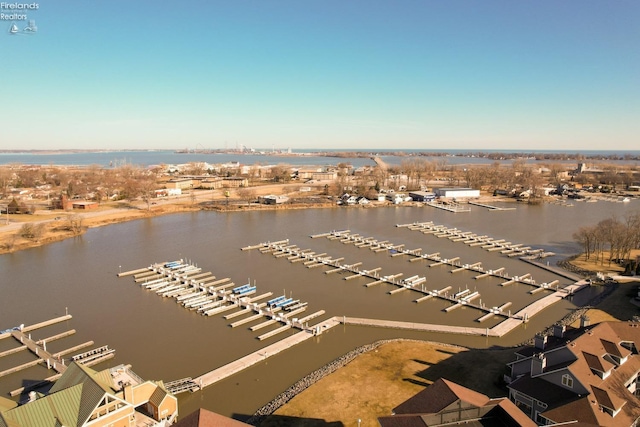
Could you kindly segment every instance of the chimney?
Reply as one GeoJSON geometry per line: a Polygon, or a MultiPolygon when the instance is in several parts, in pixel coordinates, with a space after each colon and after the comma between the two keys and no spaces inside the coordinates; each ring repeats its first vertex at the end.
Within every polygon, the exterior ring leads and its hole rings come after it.
{"type": "Polygon", "coordinates": [[[546,346],[547,342],[547,337],[546,335],[536,334],[534,338],[534,347],[537,349],[544,350],[546,346]]]}
{"type": "Polygon", "coordinates": [[[554,326],[553,324],[553,336],[559,338],[563,338],[566,328],[566,326],[564,325],[555,324],[554,326]]]}
{"type": "Polygon", "coordinates": [[[532,359],[531,366],[531,376],[533,377],[539,375],[543,373],[546,366],[546,359],[543,353],[537,353],[539,354],[534,355],[532,359]]]}
{"type": "Polygon", "coordinates": [[[583,314],[580,319],[580,327],[583,328],[587,327],[590,325],[590,321],[589,317],[585,314],[583,314]]]}

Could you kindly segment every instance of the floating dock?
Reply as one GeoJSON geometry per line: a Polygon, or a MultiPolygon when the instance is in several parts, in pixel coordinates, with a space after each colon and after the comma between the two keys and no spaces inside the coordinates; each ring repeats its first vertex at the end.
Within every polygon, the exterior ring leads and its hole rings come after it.
{"type": "Polygon", "coordinates": [[[510,257],[519,257],[527,259],[537,259],[555,255],[551,252],[547,252],[542,249],[534,249],[530,247],[525,247],[521,244],[516,244],[507,242],[503,239],[496,239],[486,236],[479,236],[469,231],[463,231],[456,228],[447,228],[446,226],[434,224],[430,221],[428,222],[416,222],[408,224],[397,224],[396,227],[403,228],[408,228],[409,230],[422,232],[424,234],[433,234],[439,237],[448,237],[450,240],[464,243],[471,247],[479,246],[489,251],[497,251],[510,257]]]}
{"type": "MultiPolygon", "coordinates": [[[[68,364],[72,361],[88,366],[103,362],[114,356],[115,351],[105,346],[78,354],[66,359],[62,356],[73,353],[83,348],[93,345],[93,340],[82,344],[53,353],[47,350],[47,343],[73,335],[76,331],[72,329],[37,341],[31,338],[30,332],[71,319],[72,315],[62,316],[29,326],[22,325],[0,332],[0,340],[12,337],[19,342],[20,346],[0,353],[0,358],[19,352],[27,350],[37,357],[36,359],[0,372],[0,377],[11,375],[38,364],[43,365],[57,373],[39,382],[32,384],[28,389],[34,389],[47,382],[57,379],[66,369],[68,364]]],[[[11,396],[15,396],[24,392],[27,388],[23,387],[11,392],[11,396]]]]}

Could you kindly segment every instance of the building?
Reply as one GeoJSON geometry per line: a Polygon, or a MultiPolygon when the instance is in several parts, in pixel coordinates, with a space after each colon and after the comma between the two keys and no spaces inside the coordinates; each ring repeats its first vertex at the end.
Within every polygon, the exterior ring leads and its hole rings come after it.
{"type": "Polygon", "coordinates": [[[568,423],[579,423],[596,426],[636,426],[640,420],[640,388],[637,383],[640,370],[640,322],[604,322],[592,327],[584,319],[580,329],[567,329],[562,326],[555,326],[552,337],[536,336],[534,345],[525,347],[516,353],[516,360],[510,363],[510,376],[506,376],[511,400],[540,425],[568,423]]]}
{"type": "Polygon", "coordinates": [[[47,394],[31,392],[29,402],[20,405],[8,399],[0,399],[0,427],[40,427],[83,426],[100,427],[104,426],[125,427],[140,425],[149,426],[166,426],[172,424],[178,413],[177,398],[167,391],[162,382],[144,381],[127,367],[123,365],[97,372],[74,361],[54,384],[47,394]]]}
{"type": "Polygon", "coordinates": [[[282,195],[266,195],[264,196],[259,196],[258,199],[259,203],[266,204],[272,204],[276,205],[278,204],[282,204],[288,201],[289,200],[288,196],[282,195]]]}
{"type": "Polygon", "coordinates": [[[177,178],[169,180],[165,184],[166,189],[178,189],[182,190],[189,189],[196,187],[200,185],[200,180],[195,181],[190,178],[177,178]]]}
{"type": "Polygon", "coordinates": [[[312,174],[312,178],[311,179],[315,181],[331,181],[336,179],[337,175],[338,174],[334,171],[328,171],[324,172],[316,172],[312,174]]]}
{"type": "Polygon", "coordinates": [[[492,398],[447,380],[440,378],[431,385],[397,407],[393,409],[393,415],[378,418],[379,424],[383,427],[427,427],[449,425],[484,426],[514,426],[533,427],[537,425],[506,398],[492,398]]]}
{"type": "Polygon", "coordinates": [[[211,177],[203,179],[199,182],[198,188],[205,189],[237,188],[244,187],[248,187],[249,183],[248,179],[244,177],[211,177]]]}
{"type": "Polygon", "coordinates": [[[97,202],[93,201],[74,201],[70,204],[72,205],[72,209],[81,210],[87,210],[94,209],[98,208],[99,204],[97,202]]]}
{"type": "Polygon", "coordinates": [[[477,198],[480,197],[480,191],[469,188],[439,188],[434,190],[436,195],[437,196],[442,198],[461,199],[477,198]]]}
{"type": "Polygon", "coordinates": [[[190,414],[183,418],[174,425],[174,427],[245,427],[250,425],[231,418],[226,417],[208,410],[200,408],[200,409],[190,414]]]}
{"type": "Polygon", "coordinates": [[[423,191],[412,191],[414,192],[409,192],[409,196],[411,197],[413,201],[422,202],[430,202],[434,201],[436,197],[435,193],[431,192],[423,191]]]}
{"type": "Polygon", "coordinates": [[[398,204],[412,200],[412,198],[403,193],[397,193],[393,192],[395,193],[387,193],[386,196],[386,200],[390,201],[395,204],[398,204]]]}

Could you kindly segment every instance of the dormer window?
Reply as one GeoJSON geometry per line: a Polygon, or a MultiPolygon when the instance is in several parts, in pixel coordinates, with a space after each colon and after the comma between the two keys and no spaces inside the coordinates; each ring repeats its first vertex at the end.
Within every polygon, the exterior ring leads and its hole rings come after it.
{"type": "Polygon", "coordinates": [[[567,387],[569,388],[573,388],[573,378],[568,374],[564,374],[562,377],[562,384],[567,387]]]}
{"type": "Polygon", "coordinates": [[[633,354],[638,354],[638,350],[636,347],[634,342],[632,341],[623,341],[619,344],[624,348],[625,348],[631,352],[633,354]]]}

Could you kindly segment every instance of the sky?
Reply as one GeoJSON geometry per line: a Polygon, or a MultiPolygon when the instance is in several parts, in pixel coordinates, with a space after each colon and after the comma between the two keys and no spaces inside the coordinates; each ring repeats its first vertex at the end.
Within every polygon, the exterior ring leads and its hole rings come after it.
{"type": "Polygon", "coordinates": [[[289,149],[445,149],[620,150],[640,150],[640,1],[634,0],[225,0],[165,2],[142,0],[47,0],[19,3],[9,0],[0,4],[0,94],[0,150],[93,148],[98,149],[218,149],[239,147],[289,149]],[[26,30],[31,20],[37,31],[26,30]],[[9,32],[14,23],[18,33],[9,32]]]}

